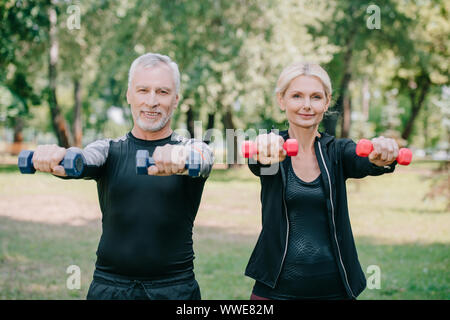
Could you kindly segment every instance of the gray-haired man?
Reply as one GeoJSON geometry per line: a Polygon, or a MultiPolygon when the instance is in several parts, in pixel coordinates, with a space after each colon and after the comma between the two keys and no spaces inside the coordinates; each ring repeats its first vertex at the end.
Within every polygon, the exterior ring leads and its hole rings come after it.
{"type": "MultiPolygon", "coordinates": [[[[127,100],[131,107],[134,125],[131,131],[121,138],[98,140],[81,149],[87,165],[81,178],[96,180],[102,216],[102,234],[97,252],[96,270],[86,299],[201,299],[200,290],[193,271],[193,251],[192,230],[205,183],[213,164],[213,155],[209,147],[201,141],[189,140],[174,133],[171,127],[171,118],[179,100],[180,77],[177,65],[169,57],[152,53],[138,57],[132,64],[129,73],[127,100]],[[136,152],[141,149],[148,150],[156,165],[148,167],[148,176],[136,175],[136,152]],[[184,172],[188,153],[194,150],[201,155],[200,177],[193,177],[178,174],[184,172]]],[[[68,150],[54,145],[37,147],[33,157],[33,164],[36,169],[67,179],[63,166],[58,165],[68,150]]]]}

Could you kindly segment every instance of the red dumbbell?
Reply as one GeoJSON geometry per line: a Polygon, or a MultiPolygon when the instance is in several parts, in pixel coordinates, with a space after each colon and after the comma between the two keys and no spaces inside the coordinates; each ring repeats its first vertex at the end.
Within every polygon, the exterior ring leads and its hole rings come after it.
{"type": "MultiPolygon", "coordinates": [[[[244,141],[241,147],[242,149],[242,153],[245,158],[249,158],[258,153],[257,146],[256,142],[250,141],[244,141]]],[[[284,142],[283,147],[286,152],[288,156],[296,156],[298,152],[298,143],[296,139],[288,139],[284,142]]]]}
{"type": "MultiPolygon", "coordinates": [[[[363,157],[367,157],[373,150],[373,145],[371,141],[366,139],[362,139],[357,143],[356,150],[356,154],[359,156],[363,157]]],[[[412,152],[410,149],[406,148],[401,148],[396,159],[398,164],[403,165],[408,165],[411,163],[412,159],[412,152]]]]}

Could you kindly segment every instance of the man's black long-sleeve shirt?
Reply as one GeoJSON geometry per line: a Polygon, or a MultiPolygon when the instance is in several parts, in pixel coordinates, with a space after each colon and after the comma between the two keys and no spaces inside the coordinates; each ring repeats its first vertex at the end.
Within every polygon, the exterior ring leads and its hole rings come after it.
{"type": "Polygon", "coordinates": [[[87,165],[80,178],[96,180],[102,217],[102,227],[103,231],[98,248],[96,266],[98,270],[140,279],[154,279],[192,270],[194,257],[192,235],[192,229],[200,202],[204,185],[213,163],[213,156],[208,146],[200,141],[186,139],[174,133],[167,138],[151,141],[138,139],[129,132],[123,137],[115,140],[109,139],[95,141],[82,150],[87,165]],[[142,149],[148,150],[151,156],[158,145],[180,144],[195,145],[202,150],[202,159],[200,177],[192,177],[185,175],[159,176],[136,175],[136,151],[142,149]]]}

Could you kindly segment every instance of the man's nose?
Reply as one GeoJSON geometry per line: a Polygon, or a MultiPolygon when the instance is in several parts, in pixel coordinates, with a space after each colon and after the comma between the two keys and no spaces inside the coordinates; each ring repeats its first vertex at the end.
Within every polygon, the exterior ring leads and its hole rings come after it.
{"type": "Polygon", "coordinates": [[[157,97],[156,92],[152,91],[147,95],[146,100],[146,104],[152,107],[158,105],[159,102],[158,101],[157,97]]]}

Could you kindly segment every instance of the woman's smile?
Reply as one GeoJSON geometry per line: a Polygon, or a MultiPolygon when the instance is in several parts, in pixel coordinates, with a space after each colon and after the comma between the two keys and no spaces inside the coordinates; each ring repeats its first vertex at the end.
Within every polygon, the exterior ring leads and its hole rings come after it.
{"type": "Polygon", "coordinates": [[[300,113],[298,113],[299,116],[305,119],[310,119],[314,117],[314,114],[300,113]]]}

